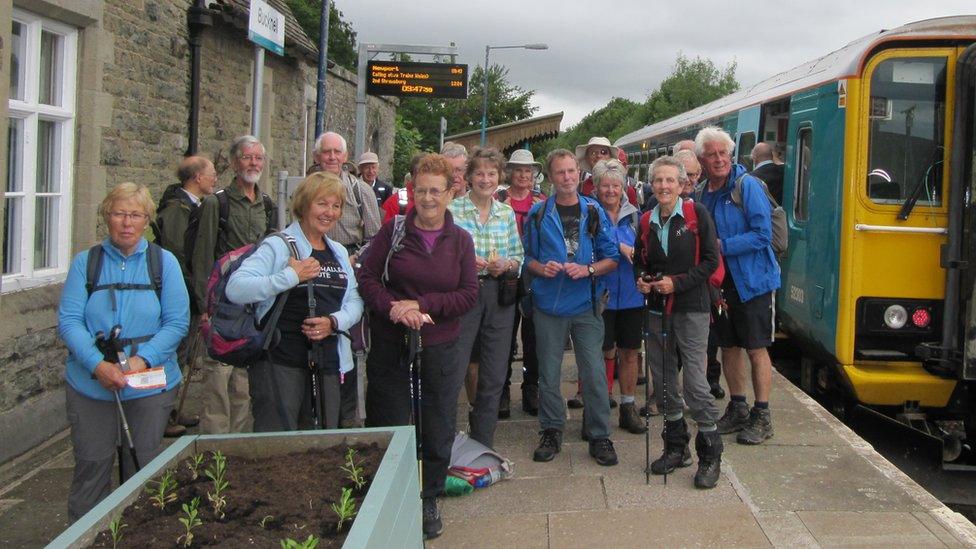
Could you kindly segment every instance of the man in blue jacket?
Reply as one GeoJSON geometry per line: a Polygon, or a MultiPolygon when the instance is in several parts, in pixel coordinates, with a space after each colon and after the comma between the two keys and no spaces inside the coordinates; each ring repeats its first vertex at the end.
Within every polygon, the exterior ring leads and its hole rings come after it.
{"type": "Polygon", "coordinates": [[[726,132],[715,126],[700,130],[695,139],[697,156],[702,160],[707,179],[698,192],[700,200],[709,210],[716,224],[720,247],[726,263],[726,275],[723,285],[724,296],[728,306],[727,313],[719,315],[715,325],[722,350],[722,366],[731,394],[729,403],[717,426],[721,434],[738,432],[737,441],[742,444],[760,444],[774,435],[768,405],[771,386],[772,365],[767,349],[772,344],[774,329],[774,294],[780,285],[780,269],[771,246],[772,233],[771,218],[772,209],[759,180],[746,173],[746,168],[732,161],[734,142],[726,132]],[[750,411],[746,401],[746,371],[741,351],[742,347],[746,350],[751,366],[755,403],[750,411]],[[741,199],[734,199],[733,190],[741,185],[741,199]]]}
{"type": "Polygon", "coordinates": [[[603,284],[599,277],[615,269],[619,258],[619,252],[612,238],[606,214],[596,201],[578,194],[579,168],[575,155],[566,149],[557,149],[548,154],[546,166],[555,194],[545,201],[535,204],[526,218],[524,240],[526,267],[534,278],[531,287],[533,298],[533,319],[537,337],[540,403],[539,416],[542,433],[539,446],[534,453],[533,460],[541,462],[551,461],[560,450],[565,419],[565,406],[560,389],[562,359],[567,335],[572,336],[578,370],[584,393],[584,433],[588,435],[590,455],[601,465],[609,466],[617,464],[617,456],[609,436],[609,404],[607,383],[601,353],[604,334],[601,306],[604,294],[603,284]]]}

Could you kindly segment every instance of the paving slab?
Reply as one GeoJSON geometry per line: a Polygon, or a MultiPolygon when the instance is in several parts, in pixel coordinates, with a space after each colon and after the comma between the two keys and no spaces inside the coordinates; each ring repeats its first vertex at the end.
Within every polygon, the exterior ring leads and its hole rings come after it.
{"type": "Polygon", "coordinates": [[[805,548],[817,548],[821,546],[806,527],[801,519],[793,512],[761,512],[756,515],[757,521],[770,542],[776,547],[805,548]]]}
{"type": "Polygon", "coordinates": [[[932,516],[926,513],[918,512],[913,512],[913,516],[918,520],[944,544],[949,547],[956,548],[968,547],[973,544],[966,544],[954,536],[932,516]]]}
{"type": "Polygon", "coordinates": [[[578,476],[569,476],[561,479],[547,478],[513,478],[460,497],[442,499],[440,506],[444,519],[462,521],[473,517],[492,516],[511,516],[523,514],[542,513],[603,509],[607,508],[602,479],[598,477],[578,476]]]}
{"type": "Polygon", "coordinates": [[[443,535],[425,543],[428,549],[478,548],[487,546],[526,549],[545,549],[549,548],[548,533],[548,514],[527,514],[520,515],[479,517],[477,521],[445,521],[443,535]]]}
{"type": "Polygon", "coordinates": [[[747,508],[743,506],[723,506],[717,505],[707,511],[695,512],[663,512],[659,509],[622,509],[551,514],[549,533],[551,547],[565,548],[620,547],[769,547],[770,543],[747,508]]]}
{"type": "Polygon", "coordinates": [[[884,512],[870,511],[862,512],[840,511],[801,511],[796,514],[821,545],[832,547],[850,546],[887,548],[892,547],[944,547],[944,543],[910,513],[906,512],[884,512]]]}
{"type": "Polygon", "coordinates": [[[509,459],[513,462],[515,477],[521,479],[542,477],[547,478],[568,476],[572,474],[572,463],[569,453],[561,451],[552,461],[543,463],[536,462],[531,459],[534,443],[531,447],[524,445],[496,445],[495,450],[501,455],[509,459]]]}

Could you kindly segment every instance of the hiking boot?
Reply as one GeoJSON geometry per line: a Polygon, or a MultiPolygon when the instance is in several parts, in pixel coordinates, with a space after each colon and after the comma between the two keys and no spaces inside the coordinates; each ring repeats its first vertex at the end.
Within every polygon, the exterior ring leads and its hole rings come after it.
{"type": "Polygon", "coordinates": [[[640,434],[646,432],[646,427],[644,422],[641,418],[637,411],[635,403],[631,402],[620,405],[619,414],[619,427],[633,434],[640,434]]]}
{"type": "Polygon", "coordinates": [[[422,501],[422,530],[425,539],[432,539],[437,537],[442,533],[443,527],[440,513],[438,509],[435,497],[425,497],[422,501]]]}
{"type": "Polygon", "coordinates": [[[659,411],[655,402],[652,402],[648,405],[643,406],[639,409],[639,413],[641,417],[652,417],[660,415],[660,411],[659,411]]]}
{"type": "Polygon", "coordinates": [[[567,404],[568,408],[573,409],[582,409],[584,406],[582,397],[581,393],[577,393],[575,396],[567,400],[567,404]]]}
{"type": "Polygon", "coordinates": [[[718,382],[713,382],[715,383],[710,383],[710,392],[712,396],[716,399],[723,399],[726,395],[725,391],[718,382]]]}
{"type": "Polygon", "coordinates": [[[614,449],[612,441],[608,438],[593,440],[589,442],[589,453],[600,466],[612,466],[618,463],[617,455],[614,449]]]}
{"type": "Polygon", "coordinates": [[[522,410],[532,416],[537,416],[539,408],[539,390],[537,385],[522,385],[522,410]]]}
{"type": "Polygon", "coordinates": [[[694,484],[697,489],[710,489],[716,486],[721,472],[720,468],[721,456],[724,446],[721,437],[717,431],[703,432],[699,431],[695,441],[696,450],[699,460],[698,468],[694,477],[694,484]]]}
{"type": "Polygon", "coordinates": [[[753,407],[750,412],[748,418],[748,423],[742,430],[737,437],[737,442],[741,444],[754,445],[760,444],[773,436],[773,428],[771,424],[771,418],[769,409],[760,409],[753,407]]]}
{"type": "Polygon", "coordinates": [[[740,401],[730,401],[723,415],[716,424],[719,434],[726,434],[739,431],[746,427],[748,423],[750,414],[748,405],[744,402],[740,401]]]}
{"type": "Polygon", "coordinates": [[[501,394],[498,412],[498,419],[509,419],[511,414],[510,405],[510,386],[504,386],[501,394]]]}
{"type": "Polygon", "coordinates": [[[618,404],[616,400],[611,396],[610,398],[609,396],[609,405],[610,409],[617,408],[618,404]]]}
{"type": "Polygon", "coordinates": [[[541,432],[540,442],[533,455],[533,460],[537,462],[547,462],[553,460],[555,456],[560,450],[562,438],[562,432],[554,428],[547,428],[541,432]]]}
{"type": "Polygon", "coordinates": [[[689,467],[692,463],[692,455],[689,447],[686,445],[682,447],[668,446],[659,458],[655,460],[651,463],[651,473],[657,475],[671,474],[676,468],[683,467],[689,467]]]}
{"type": "Polygon", "coordinates": [[[169,438],[174,438],[182,436],[186,433],[187,429],[186,426],[177,423],[169,422],[164,431],[164,437],[169,438]]]}

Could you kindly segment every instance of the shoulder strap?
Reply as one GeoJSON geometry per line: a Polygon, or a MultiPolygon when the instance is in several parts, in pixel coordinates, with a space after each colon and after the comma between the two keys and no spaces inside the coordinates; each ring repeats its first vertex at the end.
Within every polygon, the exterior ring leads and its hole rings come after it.
{"type": "Polygon", "coordinates": [[[147,267],[148,273],[150,277],[150,283],[157,296],[161,303],[162,279],[162,248],[157,244],[150,242],[146,251],[147,267]]]}
{"type": "Polygon", "coordinates": [[[601,224],[598,210],[594,204],[588,202],[586,203],[587,209],[587,225],[586,229],[591,239],[595,239],[600,230],[600,226],[601,224]]]}
{"type": "MultiPolygon", "coordinates": [[[[278,294],[263,324],[264,329],[274,330],[276,326],[284,307],[287,297],[291,290],[289,289],[278,294]]],[[[291,236],[282,232],[276,232],[267,236],[276,236],[285,241],[285,242],[293,259],[299,259],[299,253],[295,239],[291,236]]],[[[274,337],[269,336],[264,339],[263,351],[268,351],[274,337]]],[[[263,240],[255,244],[255,249],[262,244],[263,240]]]]}
{"type": "Polygon", "coordinates": [[[397,215],[395,216],[391,235],[391,244],[385,259],[382,280],[384,284],[389,281],[389,266],[391,259],[395,253],[402,249],[406,230],[405,215],[397,215]]]}
{"type": "Polygon", "coordinates": [[[695,203],[691,200],[685,200],[682,204],[682,212],[685,222],[685,226],[691,231],[695,238],[695,253],[694,264],[698,265],[700,261],[700,240],[698,228],[698,217],[695,208],[695,203]]]}
{"type": "Polygon", "coordinates": [[[86,283],[86,288],[89,298],[97,285],[103,261],[104,251],[100,242],[90,248],[88,253],[86,283]]]}
{"type": "Polygon", "coordinates": [[[637,234],[637,242],[640,242],[641,253],[640,257],[643,262],[646,263],[648,258],[649,244],[650,219],[652,210],[648,210],[641,215],[639,221],[639,231],[637,234]]]}
{"type": "Polygon", "coordinates": [[[218,203],[219,231],[225,232],[227,227],[229,216],[229,200],[224,189],[221,189],[215,193],[218,203]]]}

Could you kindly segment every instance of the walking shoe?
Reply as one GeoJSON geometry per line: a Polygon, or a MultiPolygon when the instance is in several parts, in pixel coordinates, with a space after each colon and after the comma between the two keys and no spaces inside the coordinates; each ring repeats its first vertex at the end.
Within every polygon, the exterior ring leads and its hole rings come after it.
{"type": "Polygon", "coordinates": [[[609,405],[610,409],[617,408],[618,404],[616,400],[611,396],[610,398],[609,396],[609,405]]]}
{"type": "Polygon", "coordinates": [[[725,391],[718,382],[713,382],[715,383],[710,383],[710,392],[715,399],[723,399],[726,395],[725,391]]]}
{"type": "Polygon", "coordinates": [[[522,410],[532,416],[537,416],[539,408],[539,390],[537,385],[522,385],[522,410]]]}
{"type": "Polygon", "coordinates": [[[737,401],[730,401],[723,415],[716,424],[719,434],[726,434],[739,431],[746,427],[749,421],[749,407],[745,402],[737,401]]]}
{"type": "Polygon", "coordinates": [[[753,407],[750,412],[748,418],[748,423],[742,430],[737,437],[737,442],[741,444],[754,445],[760,444],[773,436],[773,428],[771,424],[771,418],[769,409],[758,409],[753,407]]]}
{"type": "Polygon", "coordinates": [[[573,409],[582,409],[584,406],[582,396],[579,392],[575,396],[567,400],[567,404],[568,408],[573,409]]]}
{"type": "Polygon", "coordinates": [[[592,440],[589,443],[589,453],[599,465],[606,466],[612,466],[618,464],[618,459],[611,440],[607,438],[592,440]]]}
{"type": "Polygon", "coordinates": [[[504,386],[501,394],[499,407],[498,412],[498,419],[507,419],[511,416],[510,405],[510,386],[504,386]]]}
{"type": "Polygon", "coordinates": [[[169,422],[166,427],[164,431],[164,437],[169,438],[174,438],[182,436],[186,433],[187,427],[178,423],[169,422]]]}
{"type": "Polygon", "coordinates": [[[440,513],[438,509],[435,497],[425,497],[422,501],[422,530],[425,539],[432,539],[437,537],[442,533],[443,527],[440,513]]]}
{"type": "Polygon", "coordinates": [[[533,455],[533,460],[537,462],[546,462],[551,461],[560,450],[562,438],[562,432],[554,428],[547,428],[541,432],[539,445],[533,455]]]}
{"type": "Polygon", "coordinates": [[[635,403],[625,403],[620,405],[619,414],[619,427],[633,434],[642,434],[647,430],[644,422],[638,414],[635,403]]]}
{"type": "Polygon", "coordinates": [[[643,405],[639,410],[639,414],[643,417],[652,417],[660,415],[660,412],[655,402],[652,402],[648,405],[643,405]]]}
{"type": "Polygon", "coordinates": [[[720,468],[722,451],[724,447],[721,437],[717,431],[703,432],[699,431],[695,441],[696,449],[699,460],[698,469],[694,478],[695,487],[701,489],[710,489],[716,486],[721,472],[720,468]]]}
{"type": "Polygon", "coordinates": [[[683,467],[689,467],[692,463],[692,457],[690,449],[687,444],[679,447],[671,445],[667,446],[661,456],[651,463],[651,473],[657,475],[671,474],[676,468],[683,467]]]}

